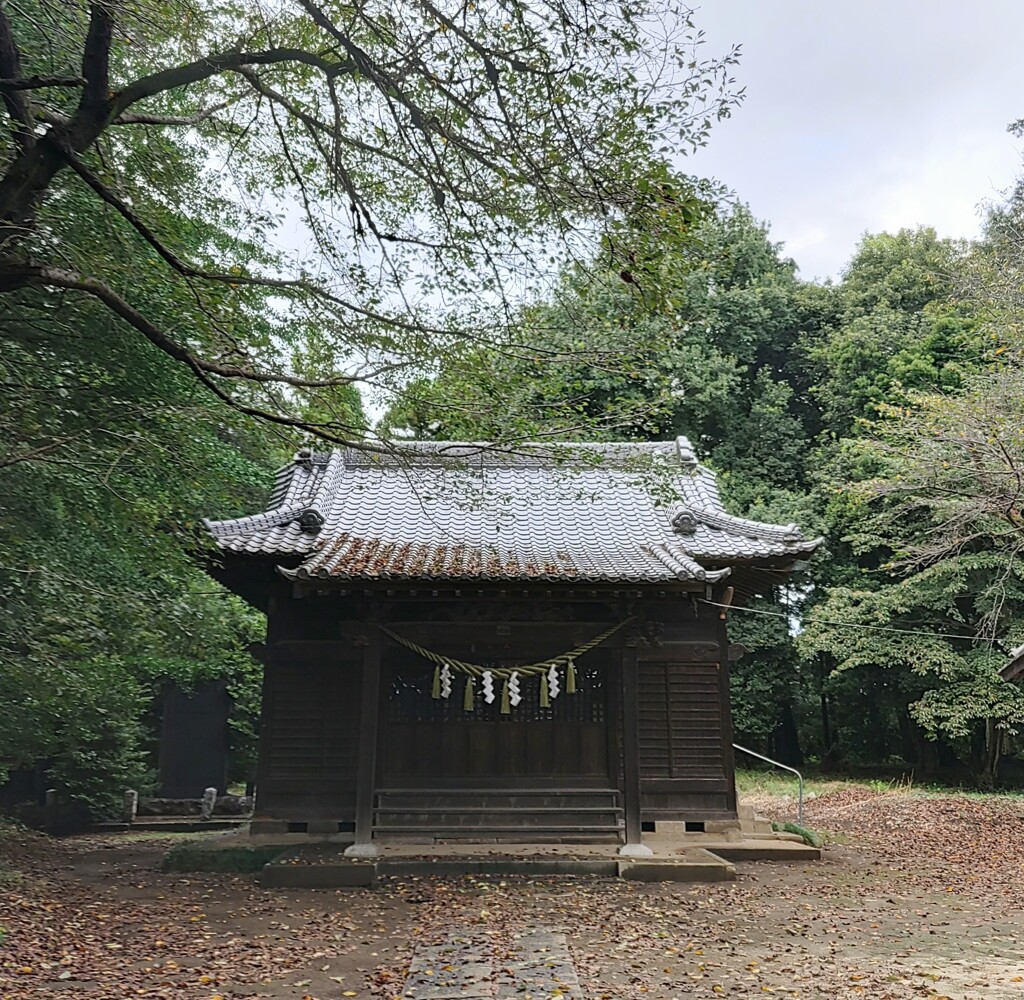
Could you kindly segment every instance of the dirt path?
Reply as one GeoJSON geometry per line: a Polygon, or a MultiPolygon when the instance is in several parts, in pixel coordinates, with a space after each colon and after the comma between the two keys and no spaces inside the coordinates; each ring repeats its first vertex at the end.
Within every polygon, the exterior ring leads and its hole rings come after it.
{"type": "MultiPolygon", "coordinates": [[[[1024,824],[1011,805],[963,800],[879,802],[872,798],[857,810],[835,802],[832,807],[859,816],[865,831],[857,842],[830,847],[823,862],[797,866],[741,865],[737,882],[695,886],[627,883],[593,879],[410,879],[367,891],[267,891],[249,877],[164,875],[156,869],[165,844],[92,837],[26,843],[8,863],[23,872],[21,883],[0,889],[0,998],[20,998],[235,997],[403,997],[410,961],[460,934],[470,940],[496,981],[512,977],[522,934],[549,935],[567,943],[576,985],[562,993],[594,1000],[667,1000],[685,997],[848,997],[988,1000],[1024,996],[1024,824]],[[877,817],[902,817],[913,836],[885,836],[873,827],[877,817]],[[973,852],[955,838],[972,830],[973,852]]],[[[523,1000],[559,995],[525,986],[523,1000]]]]}

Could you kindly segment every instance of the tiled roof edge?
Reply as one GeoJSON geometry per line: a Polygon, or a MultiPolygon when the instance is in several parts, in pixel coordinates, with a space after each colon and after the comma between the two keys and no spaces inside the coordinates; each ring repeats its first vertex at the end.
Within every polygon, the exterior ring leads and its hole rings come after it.
{"type": "Polygon", "coordinates": [[[203,519],[202,523],[215,539],[226,538],[285,525],[298,519],[307,507],[303,505],[294,505],[287,507],[272,509],[258,514],[220,521],[203,519]]]}
{"type": "Polygon", "coordinates": [[[319,455],[308,449],[300,449],[289,464],[278,469],[275,474],[275,485],[270,498],[270,507],[264,512],[235,519],[217,520],[203,519],[203,524],[215,539],[222,539],[297,522],[305,533],[316,534],[327,520],[337,486],[345,468],[342,453],[337,450],[319,455]],[[302,501],[296,501],[297,471],[303,468],[311,473],[313,465],[325,465],[312,497],[302,501]]]}
{"type": "MultiPolygon", "coordinates": [[[[689,512],[696,519],[708,527],[720,529],[736,535],[789,545],[806,545],[811,543],[795,523],[784,525],[774,525],[728,514],[723,510],[716,510],[703,507],[697,508],[681,504],[675,506],[679,512],[689,512]]],[[[824,539],[820,538],[814,541],[815,547],[824,539]]]]}

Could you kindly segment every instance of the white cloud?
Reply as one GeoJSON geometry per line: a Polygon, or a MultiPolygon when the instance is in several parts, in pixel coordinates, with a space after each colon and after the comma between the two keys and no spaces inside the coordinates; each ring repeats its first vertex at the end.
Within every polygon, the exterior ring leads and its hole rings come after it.
{"type": "Polygon", "coordinates": [[[712,135],[710,145],[682,165],[684,169],[719,177],[770,224],[806,277],[837,275],[862,232],[930,224],[945,236],[974,236],[979,228],[978,204],[1009,186],[1021,167],[1021,144],[1006,134],[1006,123],[1024,116],[1024,63],[1018,58],[1019,39],[1024,36],[1024,3],[989,1],[966,5],[930,0],[864,0],[856,5],[793,0],[715,0],[696,12],[698,24],[707,30],[709,54],[740,41],[745,52],[737,75],[749,94],[744,106],[712,135]]]}

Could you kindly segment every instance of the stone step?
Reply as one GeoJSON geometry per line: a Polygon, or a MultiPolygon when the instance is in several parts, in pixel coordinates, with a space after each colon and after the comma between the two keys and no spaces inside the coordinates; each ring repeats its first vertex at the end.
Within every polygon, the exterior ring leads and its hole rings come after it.
{"type": "Polygon", "coordinates": [[[289,888],[340,888],[372,885],[379,876],[408,877],[418,875],[452,876],[465,875],[530,876],[553,875],[584,875],[621,878],[640,881],[706,882],[730,880],[736,877],[735,867],[716,853],[700,849],[688,850],[681,856],[627,859],[616,856],[612,848],[605,853],[573,857],[544,855],[542,843],[527,854],[472,856],[445,856],[438,847],[423,856],[382,857],[364,860],[346,858],[338,848],[323,850],[299,848],[266,865],[261,871],[260,882],[266,887],[289,888]]]}
{"type": "MultiPolygon", "coordinates": [[[[502,813],[515,814],[520,812],[520,806],[470,805],[459,803],[429,806],[418,803],[399,807],[389,803],[387,806],[377,805],[377,812],[413,812],[433,815],[457,811],[462,814],[497,814],[502,813]]],[[[616,806],[602,805],[558,804],[554,805],[529,803],[521,808],[532,813],[547,813],[570,812],[583,814],[598,813],[612,813],[621,814],[622,809],[616,806]]]]}
{"type": "Polygon", "coordinates": [[[736,862],[749,861],[770,861],[787,862],[820,860],[822,851],[807,844],[773,838],[763,838],[723,844],[714,846],[714,852],[725,859],[736,862]]]}

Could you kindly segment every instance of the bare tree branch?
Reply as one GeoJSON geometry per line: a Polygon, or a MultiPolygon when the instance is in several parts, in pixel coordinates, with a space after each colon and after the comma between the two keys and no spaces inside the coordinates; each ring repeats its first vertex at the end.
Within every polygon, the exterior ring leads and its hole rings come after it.
{"type": "Polygon", "coordinates": [[[185,116],[178,116],[140,113],[123,113],[111,122],[112,125],[154,125],[187,126],[195,125],[210,119],[216,113],[223,110],[231,105],[234,101],[224,101],[208,108],[202,109],[191,115],[185,116]]]}
{"type": "Polygon", "coordinates": [[[29,77],[12,77],[0,78],[0,91],[7,91],[14,92],[39,89],[56,88],[79,88],[85,85],[86,80],[82,77],[62,76],[47,76],[36,75],[29,77]]]}
{"type": "MultiPolygon", "coordinates": [[[[0,86],[0,95],[10,117],[16,124],[17,142],[24,148],[31,144],[34,124],[28,105],[17,88],[0,86]]],[[[11,24],[6,14],[4,4],[0,2],[0,73],[6,78],[17,80],[22,74],[20,54],[13,33],[11,24]]]]}
{"type": "MultiPolygon", "coordinates": [[[[173,358],[204,374],[259,383],[282,383],[301,388],[319,388],[351,384],[354,379],[342,376],[325,379],[308,379],[282,372],[269,373],[202,359],[174,340],[109,286],[94,278],[64,270],[41,265],[13,265],[0,274],[0,293],[23,287],[45,287],[62,288],[84,292],[97,299],[141,333],[155,346],[173,358]]],[[[301,420],[296,426],[307,426],[301,420]]]]}
{"type": "Polygon", "coordinates": [[[215,54],[143,77],[114,95],[111,106],[115,117],[139,101],[168,91],[182,88],[228,71],[251,65],[272,65],[292,62],[312,66],[328,76],[336,76],[356,68],[352,62],[334,62],[310,52],[295,48],[273,48],[260,51],[247,52],[236,50],[215,54]]]}

